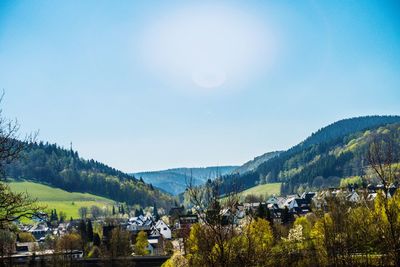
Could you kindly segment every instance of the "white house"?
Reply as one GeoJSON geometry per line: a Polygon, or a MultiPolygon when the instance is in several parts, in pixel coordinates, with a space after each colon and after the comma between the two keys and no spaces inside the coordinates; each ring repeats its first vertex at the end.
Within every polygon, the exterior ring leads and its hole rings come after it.
{"type": "Polygon", "coordinates": [[[354,191],[352,192],[346,197],[348,201],[355,203],[356,203],[360,201],[360,197],[358,193],[354,191]]]}
{"type": "Polygon", "coordinates": [[[154,227],[156,228],[163,237],[165,239],[170,239],[172,238],[172,234],[171,230],[167,224],[162,220],[161,219],[157,221],[154,227]]]}

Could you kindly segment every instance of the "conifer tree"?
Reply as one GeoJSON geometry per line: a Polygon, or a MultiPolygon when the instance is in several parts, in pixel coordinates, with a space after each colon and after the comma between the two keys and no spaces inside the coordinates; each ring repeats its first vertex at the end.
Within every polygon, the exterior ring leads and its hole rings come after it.
{"type": "Polygon", "coordinates": [[[83,243],[86,243],[88,239],[88,237],[86,225],[85,221],[82,219],[80,222],[79,227],[78,227],[80,235],[81,235],[81,240],[82,238],[83,243]]]}
{"type": "Polygon", "coordinates": [[[91,220],[89,219],[87,223],[87,233],[88,241],[91,242],[93,241],[93,228],[91,220]]]}
{"type": "Polygon", "coordinates": [[[155,221],[158,221],[160,218],[157,208],[155,203],[154,202],[153,211],[153,217],[155,221]]]}

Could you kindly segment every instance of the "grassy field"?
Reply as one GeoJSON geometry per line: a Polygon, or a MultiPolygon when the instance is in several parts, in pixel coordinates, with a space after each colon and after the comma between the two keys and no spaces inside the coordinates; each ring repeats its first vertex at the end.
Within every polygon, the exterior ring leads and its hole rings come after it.
{"type": "Polygon", "coordinates": [[[263,196],[268,195],[270,196],[274,194],[276,195],[280,195],[280,191],[281,183],[267,183],[269,184],[264,184],[253,187],[243,191],[242,193],[241,191],[241,196],[244,197],[249,194],[256,195],[256,196],[263,195],[263,196]]]}
{"type": "Polygon", "coordinates": [[[33,198],[37,198],[38,202],[46,206],[48,210],[53,209],[66,212],[68,218],[72,217],[77,218],[79,217],[78,210],[79,208],[84,206],[89,207],[94,205],[104,209],[107,208],[111,210],[114,202],[112,200],[94,195],[86,193],[67,192],[61,189],[51,187],[42,184],[30,182],[11,182],[9,184],[13,192],[26,192],[33,198]]]}

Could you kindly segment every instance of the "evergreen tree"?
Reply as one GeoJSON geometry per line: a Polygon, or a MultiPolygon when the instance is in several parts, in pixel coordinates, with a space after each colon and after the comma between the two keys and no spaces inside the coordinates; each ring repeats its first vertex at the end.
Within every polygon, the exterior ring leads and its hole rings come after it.
{"type": "Polygon", "coordinates": [[[83,219],[79,221],[81,222],[80,223],[78,229],[81,236],[81,238],[84,244],[85,243],[86,243],[88,239],[88,237],[86,225],[85,221],[83,219]]]}
{"type": "Polygon", "coordinates": [[[269,209],[267,205],[266,210],[266,214],[265,219],[269,221],[272,226],[273,220],[273,218],[272,218],[270,209],[269,209]]]}
{"type": "Polygon", "coordinates": [[[134,216],[137,217],[141,214],[140,213],[139,209],[135,209],[134,216]]]}
{"type": "Polygon", "coordinates": [[[113,204],[112,211],[112,215],[114,216],[116,214],[115,207],[113,204]]]}
{"type": "Polygon", "coordinates": [[[286,207],[282,210],[281,217],[282,224],[288,224],[291,220],[292,219],[292,215],[291,215],[287,206],[284,206],[286,207]]]}
{"type": "Polygon", "coordinates": [[[54,221],[58,221],[58,217],[56,209],[54,209],[54,221]]]}
{"type": "Polygon", "coordinates": [[[93,236],[93,245],[95,246],[99,246],[101,245],[101,241],[100,237],[98,233],[94,233],[93,236]]]}
{"type": "Polygon", "coordinates": [[[121,212],[124,216],[125,214],[124,203],[123,205],[122,203],[121,208],[121,212]]]}
{"type": "Polygon", "coordinates": [[[266,215],[266,209],[267,209],[264,204],[261,203],[260,202],[257,210],[256,215],[259,218],[265,219],[266,215]]]}
{"type": "Polygon", "coordinates": [[[160,218],[157,208],[155,203],[154,202],[153,211],[153,217],[155,221],[158,221],[160,218]]]}
{"type": "Polygon", "coordinates": [[[144,216],[144,212],[142,208],[140,208],[139,211],[139,216],[142,215],[140,216],[144,216]]]}
{"type": "Polygon", "coordinates": [[[93,228],[91,220],[89,219],[87,223],[87,233],[88,241],[91,242],[93,241],[94,234],[93,233],[93,228]]]}

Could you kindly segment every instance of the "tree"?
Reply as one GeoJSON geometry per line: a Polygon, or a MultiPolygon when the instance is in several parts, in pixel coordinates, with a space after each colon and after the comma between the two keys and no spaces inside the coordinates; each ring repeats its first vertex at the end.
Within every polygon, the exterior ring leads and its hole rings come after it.
{"type": "Polygon", "coordinates": [[[146,255],[150,252],[147,249],[148,245],[148,241],[146,232],[142,231],[140,231],[136,237],[135,248],[134,250],[136,255],[146,255]]]}
{"type": "Polygon", "coordinates": [[[16,193],[12,191],[8,185],[0,182],[0,229],[8,228],[10,223],[14,221],[18,220],[22,218],[31,218],[34,216],[40,216],[39,213],[44,207],[37,204],[36,199],[33,199],[25,192],[16,193]]]}
{"type": "Polygon", "coordinates": [[[102,253],[98,246],[93,246],[89,253],[88,254],[88,258],[100,258],[102,254],[102,253]]]}
{"type": "Polygon", "coordinates": [[[98,233],[94,233],[93,236],[93,244],[94,246],[98,246],[98,248],[101,244],[101,240],[100,237],[98,233]]]}
{"type": "Polygon", "coordinates": [[[20,242],[34,242],[36,241],[34,236],[31,233],[27,232],[21,232],[17,234],[17,240],[20,242]]]}
{"type": "Polygon", "coordinates": [[[11,255],[14,251],[14,246],[16,239],[15,234],[8,230],[6,230],[0,229],[0,256],[2,257],[11,255]]]}
{"type": "Polygon", "coordinates": [[[370,142],[367,155],[368,163],[380,180],[383,185],[383,192],[378,193],[377,199],[375,201],[375,206],[376,218],[380,223],[379,229],[382,236],[386,236],[383,240],[390,256],[391,256],[394,261],[396,266],[400,267],[400,224],[399,220],[400,214],[400,199],[398,191],[393,197],[390,196],[389,187],[393,184],[399,182],[400,178],[396,163],[399,161],[398,148],[394,141],[394,136],[390,135],[375,135],[370,142]]]}
{"type": "Polygon", "coordinates": [[[87,218],[88,210],[88,208],[86,207],[80,207],[78,210],[81,220],[83,220],[87,218]]]}
{"type": "Polygon", "coordinates": [[[102,211],[98,206],[94,205],[93,204],[90,208],[90,212],[94,220],[95,219],[96,219],[101,216],[102,212],[102,211]]]}
{"type": "Polygon", "coordinates": [[[66,212],[62,211],[60,211],[59,214],[59,221],[60,223],[64,223],[66,219],[66,212]]]}
{"type": "MultiPolygon", "coordinates": [[[[8,227],[11,222],[24,218],[31,218],[38,215],[38,212],[44,208],[36,204],[36,200],[31,198],[27,193],[15,193],[11,191],[8,185],[0,182],[0,228],[3,229],[8,227]]],[[[0,179],[4,179],[6,172],[6,166],[18,159],[22,151],[26,149],[36,138],[36,134],[27,135],[23,140],[20,140],[19,130],[20,126],[17,121],[9,120],[3,117],[0,109],[0,179]]],[[[4,93],[0,97],[0,104],[3,98],[4,93]]]]}
{"type": "Polygon", "coordinates": [[[60,237],[60,238],[57,243],[57,250],[60,251],[68,253],[72,253],[73,250],[77,250],[81,249],[82,245],[82,240],[80,236],[78,234],[74,233],[69,233],[71,234],[66,234],[60,237]]]}
{"type": "Polygon", "coordinates": [[[259,205],[257,209],[256,216],[256,217],[264,219],[266,218],[266,209],[267,209],[269,208],[264,205],[265,204],[259,203],[259,205]]]}
{"type": "Polygon", "coordinates": [[[153,209],[153,217],[155,221],[158,221],[160,218],[157,208],[156,204],[154,202],[153,209]]]}
{"type": "Polygon", "coordinates": [[[93,230],[92,221],[89,219],[87,223],[87,238],[89,242],[93,242],[94,235],[93,230]]]}
{"type": "Polygon", "coordinates": [[[234,216],[239,197],[234,182],[231,187],[230,193],[225,195],[224,203],[220,204],[220,195],[228,190],[220,189],[220,179],[212,181],[209,179],[204,186],[194,186],[190,177],[187,185],[186,194],[202,224],[195,224],[191,229],[190,235],[187,241],[189,250],[188,255],[190,266],[230,266],[230,261],[235,253],[234,244],[230,240],[239,234],[236,230],[234,216]],[[224,214],[221,213],[222,209],[230,211],[224,214]]]}
{"type": "Polygon", "coordinates": [[[86,224],[84,220],[80,220],[80,222],[78,228],[81,238],[84,244],[85,243],[88,241],[88,236],[86,224]]]}
{"type": "MultiPolygon", "coordinates": [[[[10,120],[2,116],[2,111],[0,108],[0,178],[4,179],[6,172],[6,166],[20,157],[21,152],[29,146],[29,144],[33,143],[36,139],[37,133],[31,134],[27,136],[22,140],[21,139],[19,133],[20,126],[17,120],[10,120]]],[[[4,91],[0,97],[0,103],[2,102],[4,95],[4,91]]]]}
{"type": "Polygon", "coordinates": [[[132,252],[130,240],[130,235],[128,231],[124,230],[120,227],[117,227],[112,230],[110,244],[110,248],[111,256],[114,257],[126,256],[130,256],[132,252]]]}

